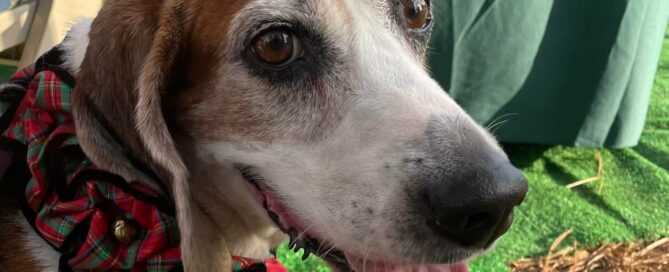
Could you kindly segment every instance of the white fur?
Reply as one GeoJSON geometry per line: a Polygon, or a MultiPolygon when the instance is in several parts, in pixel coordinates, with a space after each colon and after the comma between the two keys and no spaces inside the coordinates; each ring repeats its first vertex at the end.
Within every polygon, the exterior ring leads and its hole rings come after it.
{"type": "MultiPolygon", "coordinates": [[[[286,239],[286,235],[267,217],[266,212],[249,194],[248,182],[244,181],[239,172],[232,168],[213,164],[195,168],[200,170],[193,173],[192,184],[193,194],[199,196],[195,199],[199,206],[209,215],[219,228],[220,233],[225,239],[231,254],[241,256],[258,259],[265,259],[270,249],[275,248],[286,239]]],[[[211,157],[206,161],[214,161],[211,157]]]]}
{"type": "Polygon", "coordinates": [[[72,74],[76,75],[79,71],[81,65],[84,59],[89,42],[89,38],[88,34],[90,30],[93,19],[84,19],[73,25],[66,39],[61,43],[64,53],[64,65],[72,74]]]}
{"type": "Polygon", "coordinates": [[[23,241],[21,244],[30,252],[32,259],[38,261],[41,266],[46,267],[41,272],[58,272],[60,254],[51,247],[42,237],[38,235],[26,220],[22,213],[18,213],[13,219],[15,222],[27,235],[22,237],[23,241]]]}

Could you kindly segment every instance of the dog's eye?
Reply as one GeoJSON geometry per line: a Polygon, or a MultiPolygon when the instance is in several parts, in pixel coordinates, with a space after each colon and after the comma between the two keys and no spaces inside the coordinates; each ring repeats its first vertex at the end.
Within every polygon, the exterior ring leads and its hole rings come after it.
{"type": "Polygon", "coordinates": [[[424,28],[429,24],[431,19],[430,17],[429,6],[426,0],[404,0],[404,15],[407,26],[412,29],[420,29],[424,28]]]}
{"type": "Polygon", "coordinates": [[[290,30],[281,28],[279,29],[272,29],[264,32],[256,38],[253,44],[253,52],[256,58],[263,63],[273,66],[283,66],[289,64],[303,56],[303,48],[301,40],[293,34],[290,30]]]}

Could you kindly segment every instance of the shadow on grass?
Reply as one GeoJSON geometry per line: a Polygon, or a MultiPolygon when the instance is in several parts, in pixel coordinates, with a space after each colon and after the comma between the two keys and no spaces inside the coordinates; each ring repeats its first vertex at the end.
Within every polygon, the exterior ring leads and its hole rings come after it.
{"type": "MultiPolygon", "coordinates": [[[[591,188],[583,186],[571,190],[582,199],[588,202],[614,219],[624,224],[636,237],[645,237],[650,233],[646,230],[640,229],[635,226],[616,209],[610,205],[596,192],[591,188]]],[[[576,181],[580,179],[571,174],[559,164],[547,158],[545,164],[546,171],[553,181],[561,185],[565,186],[572,182],[576,181]]]]}
{"type": "Polygon", "coordinates": [[[651,146],[642,142],[638,146],[633,148],[634,152],[635,151],[659,167],[664,169],[669,172],[669,154],[651,146]]]}
{"type": "Polygon", "coordinates": [[[502,143],[503,148],[508,155],[513,165],[521,169],[530,167],[535,162],[543,157],[545,151],[549,149],[551,146],[538,145],[526,144],[522,144],[502,143]]]}

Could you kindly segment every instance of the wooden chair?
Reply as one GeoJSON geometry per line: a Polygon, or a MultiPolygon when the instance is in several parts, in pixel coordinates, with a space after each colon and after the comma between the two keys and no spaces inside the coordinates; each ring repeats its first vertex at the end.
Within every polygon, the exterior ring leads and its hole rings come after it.
{"type": "Polygon", "coordinates": [[[24,43],[23,51],[19,61],[15,63],[17,67],[23,67],[32,63],[35,59],[55,45],[61,42],[72,24],[82,18],[91,18],[96,15],[102,4],[103,0],[37,0],[27,1],[23,0],[21,4],[8,10],[0,11],[0,52],[24,43]]]}

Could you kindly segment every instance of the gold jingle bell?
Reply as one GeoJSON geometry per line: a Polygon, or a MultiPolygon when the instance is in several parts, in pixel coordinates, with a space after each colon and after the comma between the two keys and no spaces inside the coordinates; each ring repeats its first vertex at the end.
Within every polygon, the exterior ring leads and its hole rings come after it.
{"type": "Polygon", "coordinates": [[[130,220],[120,219],[115,221],[113,228],[113,233],[117,240],[126,245],[132,243],[136,237],[138,233],[138,229],[130,220]]]}

